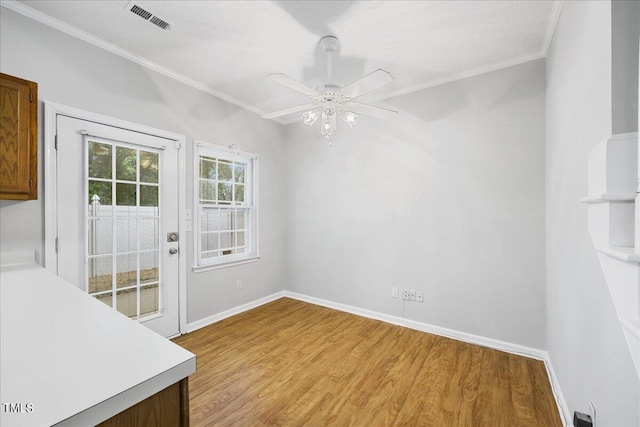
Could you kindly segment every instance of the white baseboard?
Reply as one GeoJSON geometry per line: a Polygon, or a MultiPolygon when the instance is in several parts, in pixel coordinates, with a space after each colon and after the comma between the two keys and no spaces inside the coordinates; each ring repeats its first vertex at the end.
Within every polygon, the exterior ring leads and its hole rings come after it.
{"type": "Polygon", "coordinates": [[[189,333],[214,323],[252,309],[281,298],[284,296],[284,290],[270,295],[233,308],[217,314],[212,315],[194,322],[187,324],[185,333],[189,333]]]}
{"type": "Polygon", "coordinates": [[[485,337],[455,330],[415,321],[399,317],[376,312],[356,307],[334,302],[292,292],[285,291],[283,296],[306,302],[374,319],[420,331],[450,338],[507,352],[543,360],[547,357],[547,353],[542,350],[485,337]]]}
{"type": "Polygon", "coordinates": [[[565,427],[571,426],[571,416],[554,371],[547,352],[542,350],[490,338],[402,318],[335,302],[288,291],[281,291],[276,293],[188,324],[186,332],[191,332],[209,325],[284,297],[286,297],[313,304],[405,327],[416,330],[450,338],[465,342],[536,359],[543,361],[562,420],[565,427]]]}
{"type": "Polygon", "coordinates": [[[549,356],[547,352],[543,352],[545,353],[545,358],[543,359],[551,385],[555,400],[558,407],[559,411],[562,416],[563,425],[566,427],[572,426],[572,419],[570,411],[567,405],[560,387],[559,382],[554,370],[549,356]]]}
{"type": "Polygon", "coordinates": [[[402,318],[322,299],[284,290],[283,296],[357,315],[437,335],[510,353],[528,357],[543,361],[546,369],[558,409],[565,427],[572,426],[570,414],[548,355],[546,351],[477,335],[402,318]]]}

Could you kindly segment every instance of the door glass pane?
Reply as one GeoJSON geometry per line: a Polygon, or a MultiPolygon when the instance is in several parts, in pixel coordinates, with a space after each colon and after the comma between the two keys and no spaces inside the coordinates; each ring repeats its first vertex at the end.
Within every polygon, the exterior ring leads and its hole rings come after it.
{"type": "Polygon", "coordinates": [[[116,183],[116,204],[119,206],[129,206],[134,207],[137,205],[136,198],[136,185],[134,184],[116,183]]]}
{"type": "Polygon", "coordinates": [[[113,250],[113,220],[110,218],[94,218],[89,220],[88,235],[88,251],[89,255],[111,254],[113,250]]]}
{"type": "Polygon", "coordinates": [[[117,292],[116,301],[118,311],[129,317],[137,317],[137,288],[131,288],[133,289],[122,290],[117,292]]]}
{"type": "Polygon", "coordinates": [[[116,256],[117,276],[116,284],[117,288],[121,288],[133,286],[136,286],[137,282],[137,275],[138,271],[137,264],[137,253],[120,255],[116,256]]]}
{"type": "Polygon", "coordinates": [[[128,181],[136,181],[137,173],[137,150],[130,148],[117,146],[116,149],[116,179],[128,181]]]}
{"type": "Polygon", "coordinates": [[[152,252],[146,252],[140,254],[140,283],[143,284],[154,282],[158,282],[159,278],[158,274],[159,272],[159,256],[157,251],[152,252]]]}
{"type": "Polygon", "coordinates": [[[112,146],[108,144],[104,144],[90,141],[88,145],[88,176],[94,178],[99,178],[110,179],[112,176],[112,146]]]}
{"type": "Polygon", "coordinates": [[[141,219],[140,226],[140,250],[158,249],[159,237],[158,220],[151,218],[152,219],[146,218],[141,219]]]}
{"type": "MultiPolygon", "coordinates": [[[[160,261],[162,247],[159,228],[162,220],[159,208],[159,197],[161,190],[160,153],[103,142],[89,142],[87,171],[89,177],[88,181],[87,266],[87,279],[88,291],[98,299],[130,317],[139,319],[146,315],[159,313],[161,289],[163,285],[160,261]],[[113,294],[114,287],[118,290],[113,294]]],[[[213,173],[215,177],[215,162],[211,162],[213,166],[213,173]]]]}
{"type": "Polygon", "coordinates": [[[155,285],[150,285],[141,287],[140,292],[140,311],[142,316],[156,313],[159,309],[159,289],[157,284],[153,284],[155,285]]]}
{"type": "Polygon", "coordinates": [[[107,293],[95,295],[95,298],[111,307],[113,307],[113,295],[111,291],[107,293]]]}
{"type": "Polygon", "coordinates": [[[112,289],[112,276],[113,260],[112,256],[103,256],[101,257],[91,257],[88,261],[88,289],[89,293],[93,293],[107,291],[112,289]]]}
{"type": "Polygon", "coordinates": [[[140,206],[151,207],[158,207],[158,186],[140,185],[140,206]]]}
{"type": "Polygon", "coordinates": [[[136,218],[127,217],[129,218],[116,218],[116,249],[118,253],[135,251],[137,248],[137,222],[136,218]]]}
{"type": "Polygon", "coordinates": [[[154,183],[158,183],[158,154],[152,152],[140,151],[140,181],[143,182],[154,183]]]}
{"type": "Polygon", "coordinates": [[[110,182],[89,180],[88,185],[88,203],[90,207],[90,216],[111,216],[111,209],[99,209],[102,207],[112,205],[112,183],[110,182]]]}

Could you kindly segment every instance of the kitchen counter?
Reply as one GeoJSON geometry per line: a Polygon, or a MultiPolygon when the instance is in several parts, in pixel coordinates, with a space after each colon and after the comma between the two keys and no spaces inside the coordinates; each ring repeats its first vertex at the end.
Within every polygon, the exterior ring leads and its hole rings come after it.
{"type": "Polygon", "coordinates": [[[0,269],[1,365],[0,424],[8,426],[85,426],[98,424],[187,377],[195,371],[196,365],[195,355],[114,310],[36,264],[4,266],[0,269]]]}

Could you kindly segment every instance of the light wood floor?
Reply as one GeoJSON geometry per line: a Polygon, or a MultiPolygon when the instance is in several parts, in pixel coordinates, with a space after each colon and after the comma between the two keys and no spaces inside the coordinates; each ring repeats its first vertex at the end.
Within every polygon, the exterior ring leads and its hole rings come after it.
{"type": "Polygon", "coordinates": [[[544,367],[542,362],[449,339],[289,299],[283,298],[173,340],[197,355],[197,372],[189,378],[191,426],[248,426],[271,425],[296,426],[412,426],[562,426],[544,367]]]}

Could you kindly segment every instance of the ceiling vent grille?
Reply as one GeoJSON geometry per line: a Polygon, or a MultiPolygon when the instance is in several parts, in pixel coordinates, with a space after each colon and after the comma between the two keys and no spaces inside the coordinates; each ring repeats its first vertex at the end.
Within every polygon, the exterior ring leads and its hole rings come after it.
{"type": "Polygon", "coordinates": [[[169,23],[143,8],[131,2],[127,7],[128,10],[146,20],[164,30],[170,30],[171,26],[169,23]]]}
{"type": "Polygon", "coordinates": [[[130,11],[136,14],[146,20],[148,20],[153,14],[140,7],[134,4],[130,11]]]}
{"type": "Polygon", "coordinates": [[[150,20],[150,22],[159,27],[165,30],[171,29],[170,28],[170,24],[167,22],[161,19],[156,16],[153,16],[150,20]]]}

